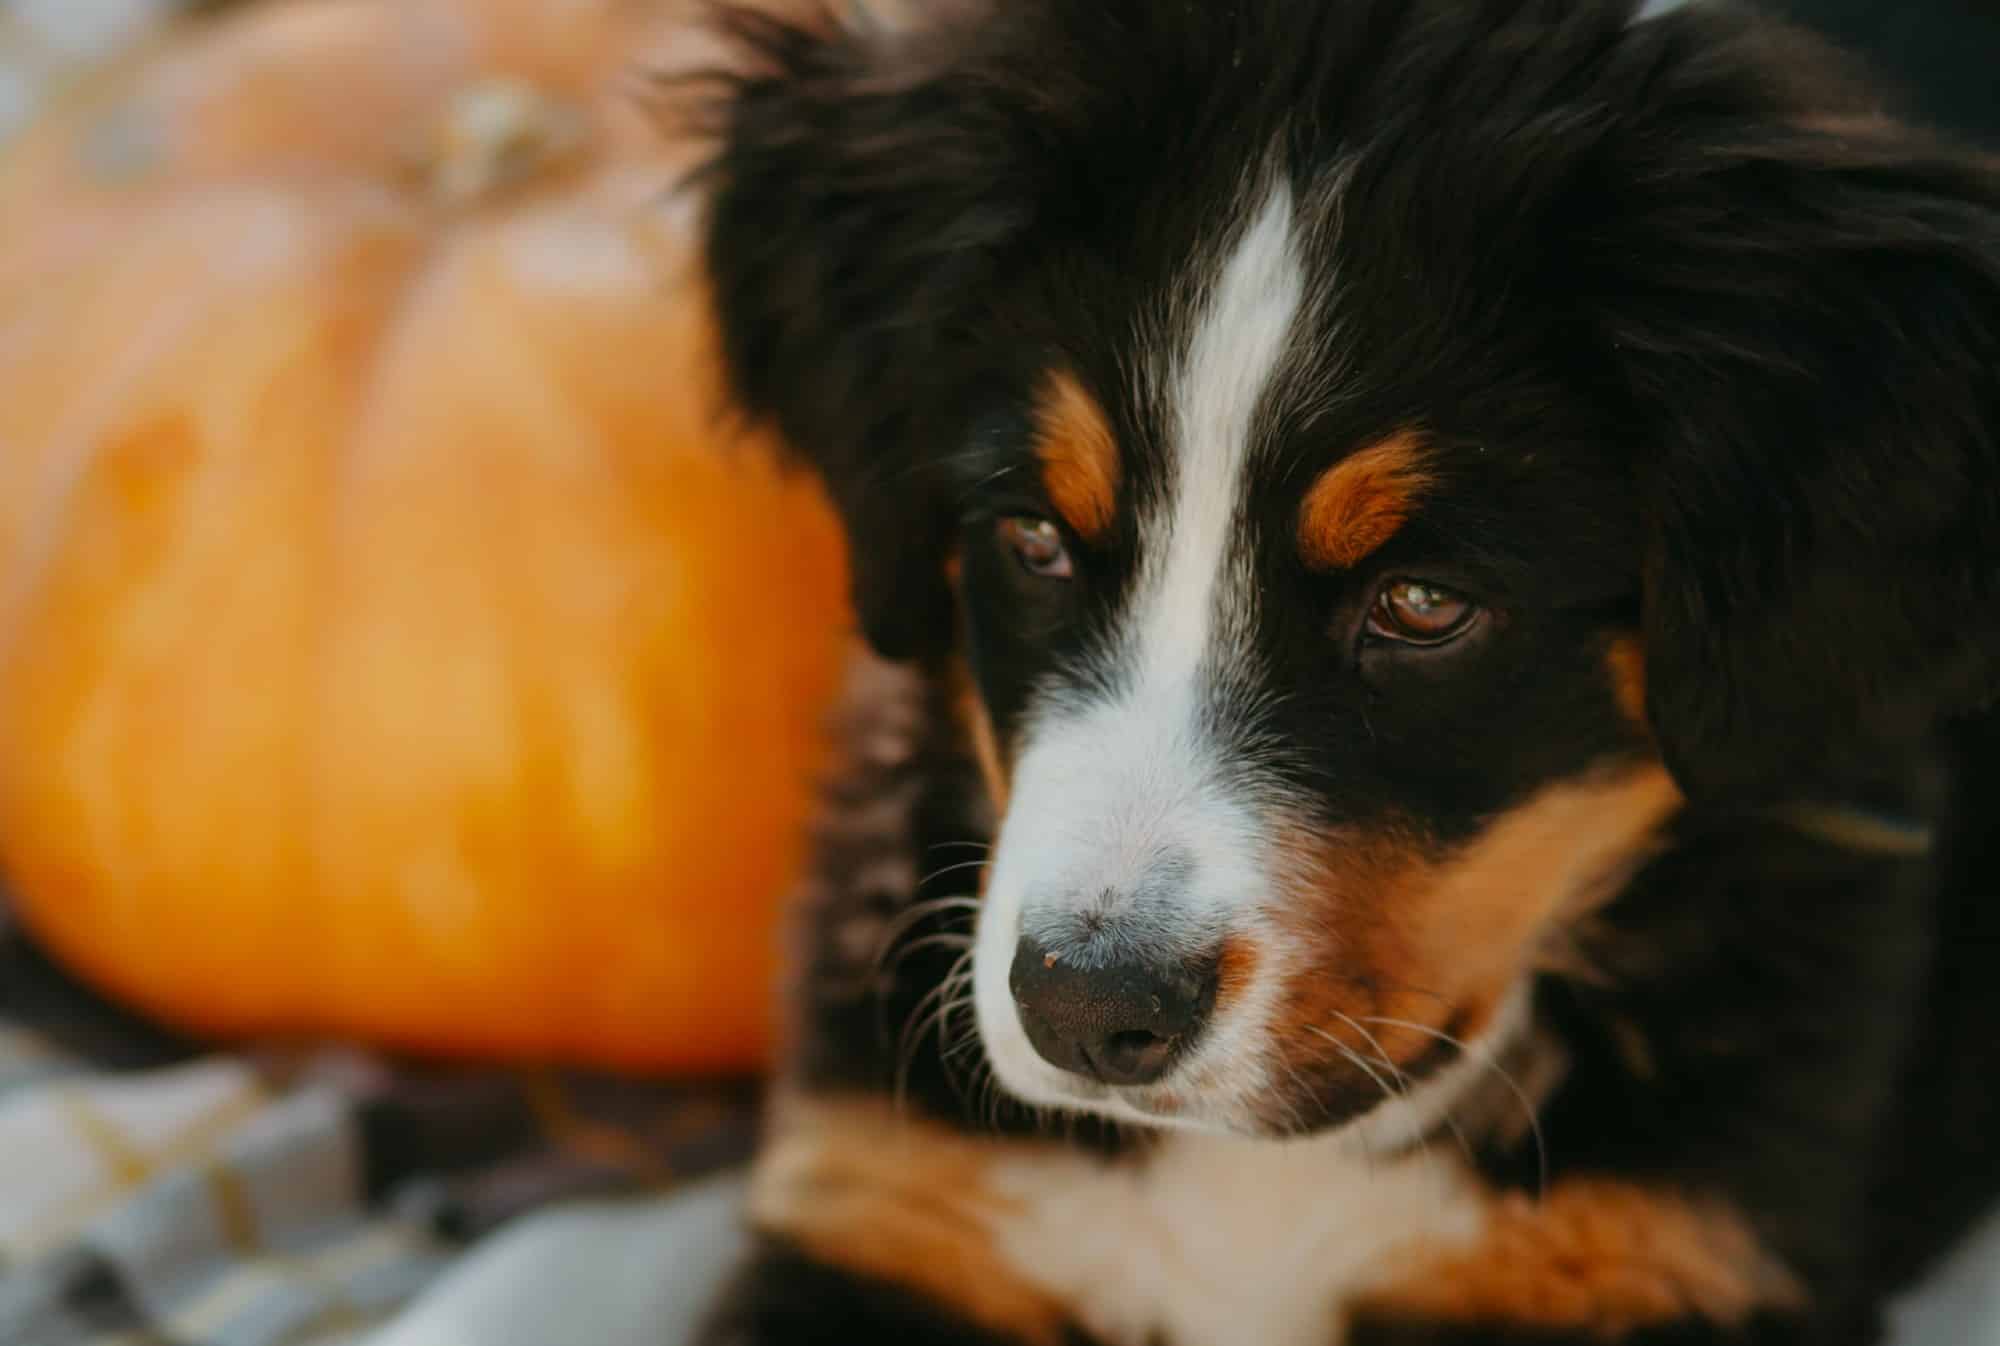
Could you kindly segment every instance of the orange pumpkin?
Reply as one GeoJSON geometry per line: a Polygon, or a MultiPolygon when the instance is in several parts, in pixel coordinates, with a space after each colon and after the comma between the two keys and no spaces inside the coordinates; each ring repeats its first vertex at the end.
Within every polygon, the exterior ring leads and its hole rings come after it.
{"type": "Polygon", "coordinates": [[[816,487],[778,467],[769,445],[723,431],[688,208],[669,193],[694,148],[665,136],[636,96],[635,68],[699,39],[653,0],[273,0],[169,41],[29,134],[0,167],[0,863],[30,928],[82,974],[150,1012],[208,1033],[343,1033],[431,1051],[690,1069],[750,1066],[766,1051],[774,909],[796,868],[825,709],[848,628],[840,538],[816,487]]]}

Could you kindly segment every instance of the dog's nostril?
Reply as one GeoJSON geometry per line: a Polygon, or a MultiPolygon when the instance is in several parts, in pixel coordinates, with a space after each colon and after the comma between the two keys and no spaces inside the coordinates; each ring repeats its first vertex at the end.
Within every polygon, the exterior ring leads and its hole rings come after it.
{"type": "Polygon", "coordinates": [[[1129,1030],[1112,1034],[1102,1045],[1101,1056],[1094,1056],[1100,1075],[1110,1081],[1155,1079],[1163,1074],[1175,1050],[1177,1038],[1160,1036],[1146,1030],[1129,1030]]]}
{"type": "Polygon", "coordinates": [[[1019,943],[1009,976],[1023,1030],[1040,1056],[1063,1069],[1118,1085],[1144,1084],[1158,1079],[1199,1031],[1214,1005],[1217,963],[1209,957],[1169,971],[1136,962],[1092,966],[1062,961],[1029,937],[1019,943]]]}

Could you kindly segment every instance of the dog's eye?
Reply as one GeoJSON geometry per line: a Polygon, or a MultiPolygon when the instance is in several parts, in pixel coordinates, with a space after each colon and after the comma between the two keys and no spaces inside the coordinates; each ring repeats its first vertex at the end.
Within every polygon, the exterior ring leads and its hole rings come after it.
{"type": "Polygon", "coordinates": [[[1410,580],[1394,580],[1384,587],[1376,599],[1367,621],[1371,635],[1411,645],[1434,646],[1445,644],[1463,634],[1480,615],[1481,609],[1466,597],[1441,586],[1410,580]]]}
{"type": "Polygon", "coordinates": [[[1000,520],[998,527],[1000,539],[1027,573],[1038,578],[1066,580],[1073,577],[1073,564],[1059,529],[1049,520],[1026,516],[1015,516],[1000,520]]]}

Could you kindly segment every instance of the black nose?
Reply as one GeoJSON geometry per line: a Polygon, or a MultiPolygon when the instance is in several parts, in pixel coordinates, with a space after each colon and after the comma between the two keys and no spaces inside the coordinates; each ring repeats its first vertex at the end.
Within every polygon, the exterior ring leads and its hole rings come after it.
{"type": "Polygon", "coordinates": [[[1092,965],[1062,961],[1029,937],[1020,940],[1010,973],[1010,985],[1023,1027],[1036,1052],[1057,1067],[1116,1085],[1138,1085],[1157,1080],[1199,1031],[1214,1005],[1218,960],[1209,956],[1170,970],[1131,961],[1092,965]]]}

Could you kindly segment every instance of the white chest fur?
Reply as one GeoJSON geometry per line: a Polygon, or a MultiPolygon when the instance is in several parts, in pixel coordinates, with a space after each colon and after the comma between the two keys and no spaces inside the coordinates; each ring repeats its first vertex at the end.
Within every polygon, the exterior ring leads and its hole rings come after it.
{"type": "Polygon", "coordinates": [[[1008,1198],[1009,1216],[994,1230],[1000,1253],[1033,1283],[1055,1294],[1094,1333],[1119,1346],[1142,1346],[1163,1336],[1178,1346],[1334,1346],[1346,1301],[1392,1275],[1419,1243],[1459,1244],[1476,1238],[1483,1216],[1470,1177],[1444,1148],[1393,1158],[1365,1154],[1347,1134],[1280,1143],[1184,1133],[1169,1138],[1143,1163],[1102,1166],[1081,1158],[1026,1158],[1003,1165],[992,1176],[996,1192],[1008,1198]]]}

